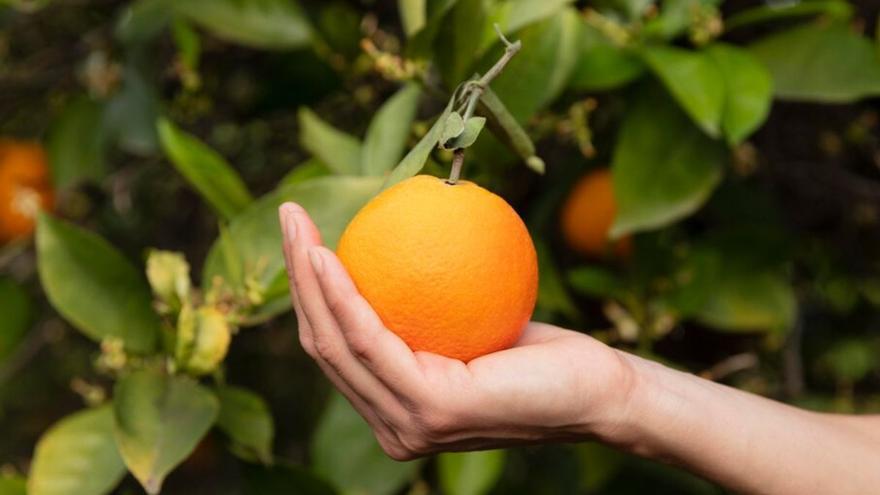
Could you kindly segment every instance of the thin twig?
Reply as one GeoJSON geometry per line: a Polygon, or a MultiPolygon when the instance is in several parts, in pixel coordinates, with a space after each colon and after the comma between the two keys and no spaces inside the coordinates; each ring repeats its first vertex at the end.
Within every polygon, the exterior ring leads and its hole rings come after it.
{"type": "Polygon", "coordinates": [[[464,155],[464,149],[460,148],[454,150],[453,160],[449,180],[448,178],[447,183],[451,185],[455,185],[460,178],[461,170],[463,165],[464,155]]]}
{"type": "MultiPolygon", "coordinates": [[[[498,24],[493,25],[496,32],[505,46],[504,52],[500,59],[483,75],[479,79],[466,82],[464,92],[467,96],[467,104],[462,119],[465,123],[473,116],[478,102],[484,91],[489,85],[503,70],[512,57],[519,51],[522,45],[520,41],[510,42],[503,34],[498,24]]],[[[456,184],[460,176],[464,158],[464,149],[455,149],[454,154],[453,163],[447,183],[451,185],[456,184]]]]}
{"type": "Polygon", "coordinates": [[[700,373],[701,377],[711,380],[716,381],[720,380],[734,373],[752,368],[760,364],[757,357],[754,353],[748,352],[731,356],[717,363],[710,368],[700,373]]]}
{"type": "Polygon", "coordinates": [[[494,24],[495,30],[501,39],[505,46],[505,50],[501,58],[479,79],[471,83],[471,91],[469,95],[468,105],[462,120],[466,121],[472,117],[480,97],[484,91],[490,84],[503,70],[510,60],[521,48],[521,41],[518,40],[512,43],[503,35],[498,24],[494,24]]]}

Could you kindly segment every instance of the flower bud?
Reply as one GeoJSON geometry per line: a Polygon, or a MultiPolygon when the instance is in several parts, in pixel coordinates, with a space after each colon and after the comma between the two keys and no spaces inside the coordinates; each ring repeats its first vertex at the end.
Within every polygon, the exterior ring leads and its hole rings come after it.
{"type": "Polygon", "coordinates": [[[157,250],[149,252],[146,269],[148,280],[156,297],[168,308],[174,309],[179,308],[190,292],[190,279],[189,275],[190,267],[181,253],[157,250]]]}
{"type": "Polygon", "coordinates": [[[178,319],[177,338],[175,357],[180,368],[196,375],[203,375],[214,371],[226,356],[231,338],[229,325],[224,314],[212,306],[205,306],[195,309],[186,304],[181,311],[178,319]]]}

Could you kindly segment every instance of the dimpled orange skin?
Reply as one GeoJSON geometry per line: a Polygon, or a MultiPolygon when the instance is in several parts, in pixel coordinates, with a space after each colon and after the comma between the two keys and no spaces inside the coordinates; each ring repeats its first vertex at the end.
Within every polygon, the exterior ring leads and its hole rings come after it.
{"type": "Polygon", "coordinates": [[[0,140],[0,243],[28,236],[33,233],[37,215],[40,210],[50,209],[53,204],[53,193],[51,188],[47,157],[42,147],[36,143],[7,140],[0,140]]]}
{"type": "Polygon", "coordinates": [[[341,237],[337,253],[359,290],[389,329],[398,335],[415,351],[427,351],[467,362],[480,356],[510,347],[517,341],[530,318],[536,301],[538,273],[535,249],[526,227],[513,209],[500,197],[470,182],[460,180],[455,186],[432,176],[416,176],[385,190],[368,203],[353,219],[341,237]]]}
{"type": "Polygon", "coordinates": [[[620,258],[628,258],[632,248],[630,237],[625,237],[616,242],[609,241],[609,232],[616,214],[616,204],[614,196],[611,171],[606,168],[590,171],[576,183],[563,206],[561,213],[561,227],[566,242],[572,249],[592,258],[603,258],[612,254],[620,258]]]}

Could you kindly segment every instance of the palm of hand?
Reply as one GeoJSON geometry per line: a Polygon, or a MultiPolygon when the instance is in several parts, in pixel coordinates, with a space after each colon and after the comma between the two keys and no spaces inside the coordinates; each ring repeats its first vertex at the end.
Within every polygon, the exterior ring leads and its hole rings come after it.
{"type": "Polygon", "coordinates": [[[459,361],[428,353],[416,353],[427,387],[444,400],[447,409],[452,409],[457,423],[470,425],[476,430],[467,433],[490,437],[501,434],[505,439],[538,440],[545,439],[553,431],[568,435],[570,426],[582,423],[594,405],[612,394],[625,365],[614,351],[588,336],[543,323],[531,322],[526,328],[520,341],[512,348],[480,357],[466,364],[459,361]]]}

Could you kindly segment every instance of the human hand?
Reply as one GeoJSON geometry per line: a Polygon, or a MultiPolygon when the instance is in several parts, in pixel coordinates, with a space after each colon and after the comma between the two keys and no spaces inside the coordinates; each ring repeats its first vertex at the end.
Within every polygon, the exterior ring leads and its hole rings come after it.
{"type": "Polygon", "coordinates": [[[288,202],[279,210],[292,298],[298,320],[301,345],[371,426],[383,450],[394,459],[407,460],[439,451],[472,450],[552,440],[572,440],[609,435],[626,415],[628,391],[632,389],[632,368],[623,355],[586,335],[545,324],[529,323],[513,348],[476,358],[468,363],[425,352],[412,352],[402,340],[386,328],[365,299],[360,294],[334,253],[321,245],[319,232],[302,207],[288,202]]]}

